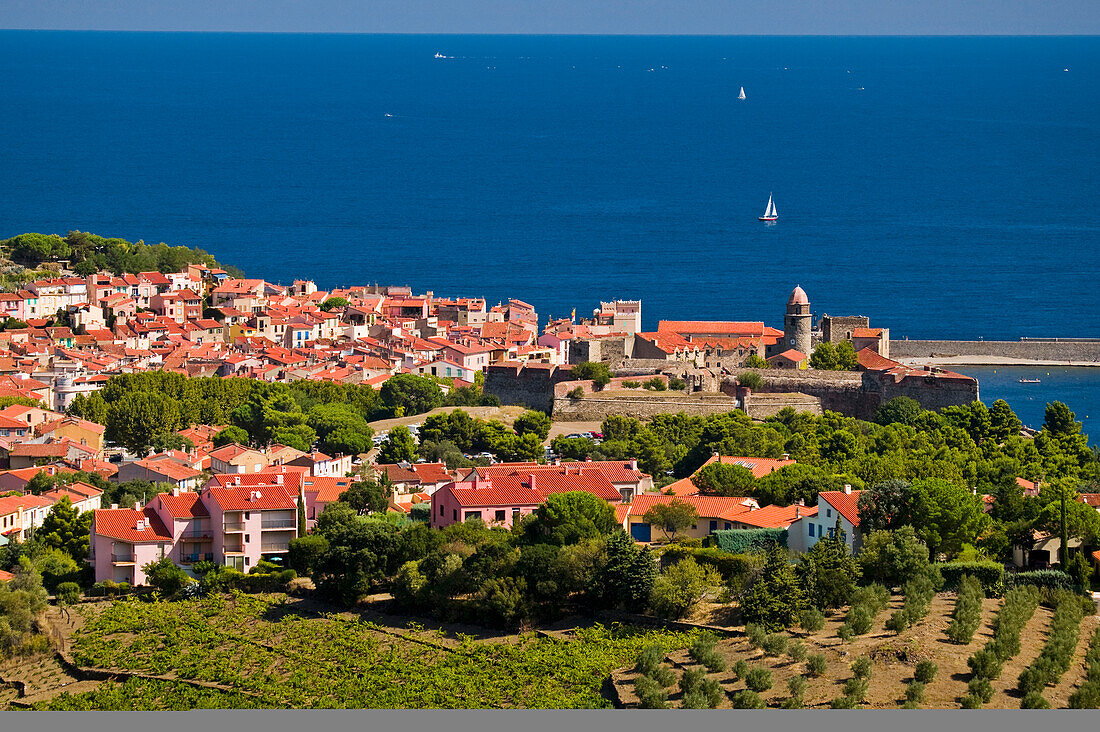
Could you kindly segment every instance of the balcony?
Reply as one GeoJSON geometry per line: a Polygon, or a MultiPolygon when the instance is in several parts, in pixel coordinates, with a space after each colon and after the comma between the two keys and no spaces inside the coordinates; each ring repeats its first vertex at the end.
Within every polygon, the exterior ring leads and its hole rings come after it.
{"type": "Polygon", "coordinates": [[[193,553],[191,554],[182,554],[180,560],[182,564],[190,564],[202,561],[214,561],[214,553],[206,553],[202,554],[198,553],[193,553]]]}
{"type": "Polygon", "coordinates": [[[226,532],[243,532],[245,526],[243,521],[233,522],[226,521],[223,525],[223,530],[226,532]]]}
{"type": "Polygon", "coordinates": [[[261,544],[261,553],[288,553],[288,546],[285,544],[261,544]]]}
{"type": "Polygon", "coordinates": [[[195,541],[196,540],[208,540],[213,539],[209,530],[201,529],[203,530],[187,530],[182,533],[180,537],[182,539],[195,541]]]}
{"type": "Polygon", "coordinates": [[[265,530],[270,529],[294,529],[297,525],[296,519],[270,519],[262,521],[261,528],[265,530]]]}
{"type": "Polygon", "coordinates": [[[111,553],[111,562],[115,564],[130,563],[130,564],[134,563],[134,558],[132,554],[117,554],[111,553]]]}

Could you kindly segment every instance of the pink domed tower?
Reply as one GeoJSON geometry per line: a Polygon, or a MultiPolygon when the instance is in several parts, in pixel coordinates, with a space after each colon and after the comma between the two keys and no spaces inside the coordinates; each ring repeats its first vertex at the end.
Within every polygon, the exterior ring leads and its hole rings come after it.
{"type": "Polygon", "coordinates": [[[811,348],[812,316],[810,310],[810,304],[807,294],[800,286],[796,286],[790,295],[787,304],[784,322],[784,343],[786,348],[792,348],[809,357],[811,348]]]}

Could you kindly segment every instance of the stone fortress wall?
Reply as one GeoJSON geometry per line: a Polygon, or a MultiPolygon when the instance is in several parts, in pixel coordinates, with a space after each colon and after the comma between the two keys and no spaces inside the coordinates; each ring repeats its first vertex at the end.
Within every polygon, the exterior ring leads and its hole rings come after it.
{"type": "Polygon", "coordinates": [[[1013,359],[1046,362],[1094,362],[1100,364],[1100,339],[1022,339],[1018,341],[915,340],[891,340],[891,357],[895,359],[946,359],[954,357],[971,357],[971,363],[977,363],[972,357],[988,357],[996,359],[1013,359]]]}

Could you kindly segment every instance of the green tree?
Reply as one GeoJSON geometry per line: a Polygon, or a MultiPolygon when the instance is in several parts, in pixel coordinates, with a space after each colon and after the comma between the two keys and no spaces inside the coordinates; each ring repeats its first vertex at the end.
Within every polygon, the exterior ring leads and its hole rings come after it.
{"type": "Polygon", "coordinates": [[[339,495],[338,500],[349,505],[359,514],[374,513],[383,513],[387,510],[392,492],[392,488],[383,481],[371,481],[357,481],[351,484],[348,489],[339,495]]]}
{"type": "Polygon", "coordinates": [[[650,597],[650,606],[658,616],[675,619],[679,619],[690,613],[708,590],[722,585],[722,576],[710,565],[700,565],[690,556],[669,567],[655,579],[650,597]]]}
{"type": "Polygon", "coordinates": [[[89,544],[90,528],[93,512],[89,511],[79,513],[72,504],[68,496],[63,496],[51,509],[35,533],[35,538],[45,546],[61,550],[78,562],[82,562],[89,556],[89,544]]]}
{"type": "Polygon", "coordinates": [[[513,427],[518,435],[532,434],[536,435],[540,442],[546,439],[549,433],[551,426],[551,420],[549,416],[543,412],[534,410],[527,410],[513,422],[513,427]]]}
{"type": "Polygon", "coordinates": [[[861,575],[860,567],[849,551],[838,515],[836,525],[829,535],[821,539],[807,552],[802,556],[795,570],[808,601],[818,608],[838,608],[848,603],[861,575]]]}
{"type": "Polygon", "coordinates": [[[648,509],[642,517],[645,522],[660,529],[667,540],[674,540],[678,533],[696,524],[698,520],[698,514],[696,508],[691,504],[675,497],[673,500],[667,503],[656,503],[648,509]]]}
{"type": "Polygon", "coordinates": [[[213,444],[218,447],[230,444],[248,445],[250,440],[247,432],[240,427],[231,425],[226,427],[214,435],[212,439],[213,444]]]}
{"type": "Polygon", "coordinates": [[[186,451],[194,450],[195,444],[188,438],[174,432],[167,432],[154,436],[150,442],[150,446],[157,452],[162,452],[171,450],[186,451]]]}
{"type": "Polygon", "coordinates": [[[588,539],[608,536],[618,528],[614,509],[605,501],[582,490],[552,494],[528,517],[521,524],[520,530],[529,542],[555,544],[561,546],[575,544],[588,539]]]}
{"type": "Polygon", "coordinates": [[[142,568],[150,585],[159,591],[164,596],[168,598],[174,597],[186,584],[190,584],[192,581],[185,571],[173,563],[169,557],[166,556],[158,560],[147,563],[142,568]]]}
{"type": "Polygon", "coordinates": [[[404,415],[412,415],[424,413],[442,405],[443,401],[443,394],[439,386],[431,379],[410,374],[398,374],[385,381],[380,390],[381,403],[395,416],[404,415]]]}
{"type": "Polygon", "coordinates": [[[756,353],[752,353],[747,358],[744,364],[745,368],[765,369],[770,368],[770,364],[763,358],[756,353]]]}
{"type": "Polygon", "coordinates": [[[184,426],[181,422],[179,403],[165,394],[153,392],[132,392],[124,395],[110,405],[107,415],[105,437],[112,442],[123,446],[137,454],[144,455],[154,437],[167,432],[174,432],[184,426]]]}
{"type": "Polygon", "coordinates": [[[857,503],[861,530],[865,533],[878,530],[891,530],[906,525],[913,525],[919,522],[920,517],[927,515],[928,507],[924,504],[925,494],[917,490],[907,481],[894,479],[881,482],[862,492],[857,503]]]}
{"type": "Polygon", "coordinates": [[[329,297],[321,304],[320,309],[326,312],[329,312],[333,310],[341,310],[349,306],[350,304],[348,300],[342,297],[329,297]]]}
{"type": "Polygon", "coordinates": [[[571,376],[577,380],[589,380],[593,381],[597,388],[601,389],[609,383],[611,378],[611,373],[607,363],[587,361],[575,365],[571,369],[571,376]]]}
{"type": "Polygon", "coordinates": [[[390,429],[386,439],[381,445],[378,457],[379,464],[393,464],[403,462],[410,462],[414,460],[416,455],[416,443],[407,427],[399,425],[390,429]]]}
{"type": "Polygon", "coordinates": [[[786,550],[773,545],[768,551],[761,573],[741,602],[742,616],[745,621],[758,624],[771,632],[787,629],[796,624],[806,603],[804,594],[788,558],[786,550]]]}
{"type": "Polygon", "coordinates": [[[926,545],[933,559],[942,551],[950,557],[959,552],[965,544],[973,544],[991,521],[984,511],[984,505],[981,498],[968,490],[945,480],[932,478],[915,482],[912,487],[922,495],[916,503],[925,507],[924,515],[912,517],[918,536],[926,545]]]}
{"type": "Polygon", "coordinates": [[[821,370],[839,370],[836,347],[833,343],[827,341],[822,341],[813,349],[809,362],[810,368],[821,370]]]}
{"type": "Polygon", "coordinates": [[[702,494],[722,496],[748,496],[752,494],[756,481],[752,471],[744,466],[715,462],[705,466],[690,479],[702,494]]]}
{"type": "Polygon", "coordinates": [[[288,564],[302,576],[312,576],[329,548],[328,542],[323,536],[316,534],[307,534],[290,540],[288,546],[288,564]]]}
{"type": "Polygon", "coordinates": [[[898,424],[909,425],[915,421],[922,411],[918,402],[910,397],[900,396],[894,398],[883,404],[876,410],[875,421],[881,425],[898,424]]]}
{"type": "Polygon", "coordinates": [[[1018,436],[1022,428],[1022,423],[1006,401],[1002,399],[997,399],[990,409],[990,429],[991,435],[998,443],[1002,443],[1010,437],[1018,436]]]}
{"type": "Polygon", "coordinates": [[[657,563],[650,547],[639,547],[624,531],[614,531],[606,542],[606,560],[597,568],[594,581],[589,588],[593,600],[600,606],[614,608],[620,606],[631,608],[645,607],[648,602],[652,588],[658,574],[657,563]]]}
{"type": "Polygon", "coordinates": [[[899,586],[911,578],[928,572],[929,560],[928,550],[919,540],[912,526],[906,525],[898,529],[874,531],[865,537],[858,557],[864,580],[868,582],[877,582],[889,587],[899,586]]]}

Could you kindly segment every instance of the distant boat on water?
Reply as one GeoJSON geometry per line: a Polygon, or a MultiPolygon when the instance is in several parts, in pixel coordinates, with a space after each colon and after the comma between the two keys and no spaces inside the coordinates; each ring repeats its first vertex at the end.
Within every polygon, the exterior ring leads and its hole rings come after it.
{"type": "Polygon", "coordinates": [[[776,207],[774,203],[772,194],[769,194],[769,200],[764,213],[762,216],[758,217],[760,221],[772,222],[777,221],[778,215],[776,207]]]}
{"type": "Polygon", "coordinates": [[[1018,380],[1018,383],[1025,384],[1036,384],[1041,383],[1041,380],[1037,378],[1035,379],[1030,379],[1022,378],[1018,380]]]}
{"type": "Polygon", "coordinates": [[[436,52],[434,56],[435,59],[443,59],[448,58],[440,52],[436,52]]]}
{"type": "Polygon", "coordinates": [[[745,100],[746,96],[745,91],[743,85],[742,87],[741,85],[740,90],[738,97],[739,100],[745,100]]]}

